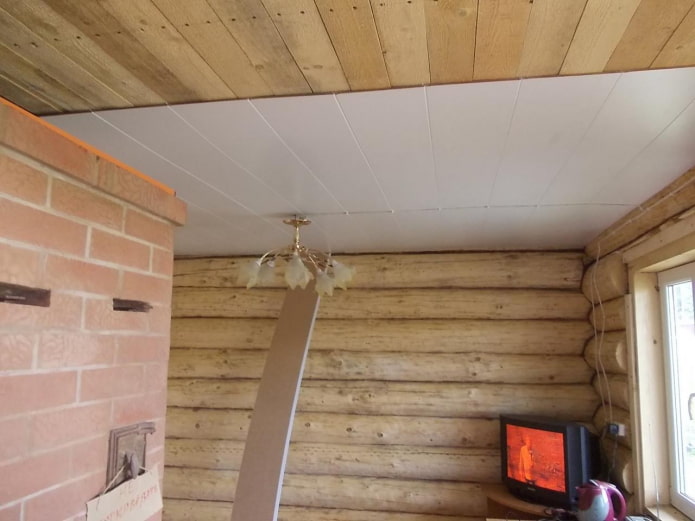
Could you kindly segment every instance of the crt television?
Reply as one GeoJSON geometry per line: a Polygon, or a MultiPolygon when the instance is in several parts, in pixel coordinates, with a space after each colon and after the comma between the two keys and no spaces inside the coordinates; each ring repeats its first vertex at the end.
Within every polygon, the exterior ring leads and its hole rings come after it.
{"type": "Polygon", "coordinates": [[[500,419],[500,437],[502,480],[512,494],[525,500],[544,505],[559,507],[569,510],[576,508],[577,498],[576,488],[598,475],[598,441],[582,424],[548,418],[530,416],[502,415],[500,419]]]}

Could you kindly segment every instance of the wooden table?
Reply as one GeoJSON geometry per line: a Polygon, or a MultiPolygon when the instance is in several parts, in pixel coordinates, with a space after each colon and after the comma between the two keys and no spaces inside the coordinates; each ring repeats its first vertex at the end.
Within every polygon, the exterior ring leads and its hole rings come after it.
{"type": "Polygon", "coordinates": [[[536,520],[547,517],[545,512],[546,506],[528,502],[520,499],[512,495],[504,485],[500,484],[483,484],[482,488],[487,500],[487,517],[501,519],[536,520]]]}

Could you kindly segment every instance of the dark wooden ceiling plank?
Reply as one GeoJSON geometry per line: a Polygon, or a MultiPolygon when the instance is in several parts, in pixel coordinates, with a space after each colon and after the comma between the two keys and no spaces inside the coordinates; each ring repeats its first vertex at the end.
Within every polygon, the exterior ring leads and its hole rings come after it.
{"type": "Polygon", "coordinates": [[[603,71],[627,28],[640,3],[640,0],[588,0],[582,16],[560,71],[562,75],[597,73],[603,71]]]}
{"type": "Polygon", "coordinates": [[[34,65],[5,45],[0,43],[0,74],[12,79],[15,84],[27,91],[45,99],[50,99],[53,105],[61,108],[63,112],[85,111],[90,110],[91,104],[72,91],[59,81],[46,73],[43,69],[34,65]]]}
{"type": "Polygon", "coordinates": [[[343,0],[314,0],[316,4],[342,67],[351,90],[364,90],[385,89],[391,87],[377,31],[369,0],[354,0],[350,2],[343,0]]]}
{"type": "Polygon", "coordinates": [[[532,4],[525,0],[486,0],[479,3],[478,14],[474,70],[474,80],[490,80],[516,78],[520,62],[532,4]]]}
{"type": "Polygon", "coordinates": [[[205,61],[172,25],[150,0],[112,0],[105,3],[107,9],[138,41],[158,58],[179,80],[183,84],[193,91],[199,100],[228,99],[235,96],[231,90],[205,61]]]}
{"type": "Polygon", "coordinates": [[[550,76],[558,74],[564,60],[586,4],[587,0],[566,0],[559,2],[555,0],[534,0],[532,6],[529,22],[517,76],[522,77],[550,76]]]}
{"type": "Polygon", "coordinates": [[[12,16],[31,29],[55,48],[127,100],[134,106],[164,104],[165,100],[109,55],[92,40],[93,34],[89,35],[70,23],[43,1],[34,0],[30,2],[8,2],[3,6],[12,16]]]}
{"type": "Polygon", "coordinates": [[[371,0],[372,9],[378,32],[390,82],[392,86],[399,87],[425,85],[430,83],[429,59],[427,49],[427,27],[425,15],[424,0],[371,0]]]}
{"type": "Polygon", "coordinates": [[[656,68],[690,66],[695,65],[695,6],[688,13],[666,44],[654,61],[651,67],[656,68]]]}
{"type": "Polygon", "coordinates": [[[188,87],[151,52],[144,46],[115,18],[104,7],[104,2],[94,1],[76,2],[72,0],[43,0],[72,24],[91,37],[98,46],[168,103],[177,103],[197,100],[199,96],[194,89],[188,87]]]}
{"type": "Polygon", "coordinates": [[[0,73],[0,92],[4,98],[10,101],[28,111],[36,115],[44,115],[58,113],[62,112],[60,106],[54,104],[37,93],[28,90],[0,73]]]}
{"type": "Polygon", "coordinates": [[[427,27],[427,41],[431,82],[435,84],[466,82],[472,81],[473,76],[478,0],[425,0],[425,11],[427,27]]]}
{"type": "Polygon", "coordinates": [[[317,8],[313,0],[295,0],[291,3],[284,0],[261,0],[272,20],[307,81],[314,92],[342,92],[350,89],[337,56],[317,8]]]}
{"type": "Polygon", "coordinates": [[[22,23],[0,8],[0,32],[9,47],[10,44],[14,52],[20,54],[26,60],[70,89],[95,108],[132,106],[129,101],[115,92],[106,84],[102,82],[55,48],[49,43],[22,23]]]}
{"type": "Polygon", "coordinates": [[[302,73],[260,0],[237,0],[233,2],[226,0],[208,0],[210,5],[246,54],[275,95],[304,94],[311,93],[311,89],[302,73]]]}
{"type": "Polygon", "coordinates": [[[217,16],[206,0],[188,0],[184,2],[177,0],[153,0],[155,4],[173,25],[238,97],[245,98],[268,96],[272,94],[272,90],[259,73],[238,43],[217,16]]]}

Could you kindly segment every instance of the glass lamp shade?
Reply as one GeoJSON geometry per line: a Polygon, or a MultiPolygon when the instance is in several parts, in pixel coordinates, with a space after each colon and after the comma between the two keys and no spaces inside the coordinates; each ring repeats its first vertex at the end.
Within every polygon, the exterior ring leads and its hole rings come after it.
{"type": "Polygon", "coordinates": [[[321,296],[332,296],[335,285],[334,279],[329,276],[325,271],[321,270],[317,273],[315,289],[317,293],[321,296]]]}
{"type": "Polygon", "coordinates": [[[250,261],[241,267],[237,280],[239,284],[245,285],[247,289],[249,289],[257,285],[259,281],[259,275],[261,267],[260,259],[255,259],[250,261]]]}
{"type": "Polygon", "coordinates": [[[334,260],[332,262],[334,278],[334,286],[343,289],[347,289],[347,285],[352,279],[355,273],[355,269],[347,266],[344,264],[334,260]]]}
{"type": "Polygon", "coordinates": [[[295,253],[288,263],[285,272],[285,281],[292,290],[298,287],[305,289],[309,281],[313,279],[313,275],[305,265],[299,255],[295,253]]]}

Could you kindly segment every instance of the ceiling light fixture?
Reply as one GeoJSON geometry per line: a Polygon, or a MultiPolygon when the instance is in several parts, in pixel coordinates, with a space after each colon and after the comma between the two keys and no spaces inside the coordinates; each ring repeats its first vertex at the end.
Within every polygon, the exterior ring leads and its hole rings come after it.
{"type": "Polygon", "coordinates": [[[299,287],[304,289],[312,279],[316,278],[315,289],[320,296],[332,296],[334,288],[347,289],[347,285],[353,278],[355,269],[337,261],[328,253],[308,248],[300,244],[300,227],[308,225],[312,222],[304,217],[295,216],[291,219],[285,219],[283,222],[294,227],[294,242],[284,247],[269,251],[259,258],[251,261],[246,265],[242,267],[237,281],[249,288],[269,283],[274,278],[274,269],[278,261],[286,264],[284,276],[286,284],[292,289],[299,287]]]}

